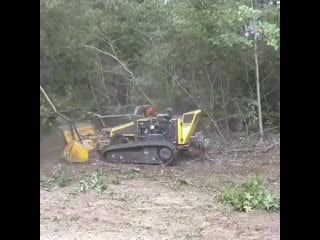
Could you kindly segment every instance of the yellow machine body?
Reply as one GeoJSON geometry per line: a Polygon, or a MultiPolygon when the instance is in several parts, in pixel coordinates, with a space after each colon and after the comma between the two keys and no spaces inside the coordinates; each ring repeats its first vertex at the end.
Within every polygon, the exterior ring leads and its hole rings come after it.
{"type": "MultiPolygon", "coordinates": [[[[187,145],[190,143],[192,135],[194,134],[197,129],[200,117],[202,111],[200,110],[196,110],[194,111],[187,112],[182,115],[182,116],[177,118],[177,127],[176,131],[177,139],[177,144],[180,145],[187,145]]],[[[130,138],[134,138],[136,136],[138,127],[137,122],[142,121],[140,122],[147,121],[148,121],[148,118],[141,118],[143,119],[138,119],[135,123],[134,121],[124,124],[112,128],[110,136],[112,137],[116,134],[121,134],[126,137],[130,138]]]]}
{"type": "Polygon", "coordinates": [[[75,126],[80,136],[81,140],[79,138],[74,129],[70,128],[70,126],[62,127],[62,132],[65,140],[67,144],[64,150],[63,155],[64,159],[71,162],[87,162],[89,159],[89,152],[97,148],[96,133],[95,126],[89,123],[87,124],[83,124],[78,124],[75,126]]]}
{"type": "MultiPolygon", "coordinates": [[[[81,138],[82,142],[81,144],[89,151],[96,149],[97,145],[96,136],[96,132],[95,128],[92,124],[88,123],[89,124],[77,124],[76,127],[79,134],[81,138]]],[[[76,133],[75,132],[72,136],[72,130],[67,127],[63,127],[62,130],[67,145],[69,145],[76,141],[80,144],[80,140],[76,133]]]]}
{"type": "Polygon", "coordinates": [[[128,123],[122,124],[120,125],[112,128],[110,133],[110,137],[114,136],[116,134],[121,134],[126,137],[130,138],[134,138],[136,135],[137,130],[136,123],[133,121],[128,123]]]}
{"type": "Polygon", "coordinates": [[[192,111],[185,113],[182,115],[182,119],[178,119],[178,144],[180,145],[184,145],[189,144],[192,136],[195,132],[197,129],[201,113],[201,110],[195,110],[197,111],[192,111]]]}
{"type": "Polygon", "coordinates": [[[67,161],[74,162],[80,162],[78,163],[87,162],[89,159],[89,150],[83,146],[83,145],[76,141],[72,141],[65,147],[63,156],[67,161]]]}

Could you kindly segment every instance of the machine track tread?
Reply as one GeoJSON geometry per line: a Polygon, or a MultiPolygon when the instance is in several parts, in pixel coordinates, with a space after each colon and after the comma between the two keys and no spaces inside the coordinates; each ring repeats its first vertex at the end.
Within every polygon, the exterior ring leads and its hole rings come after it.
{"type": "Polygon", "coordinates": [[[145,141],[140,142],[114,145],[109,146],[102,150],[103,160],[109,162],[116,163],[114,162],[124,163],[141,164],[164,165],[169,165],[173,163],[175,159],[176,155],[176,150],[174,145],[168,142],[164,141],[145,141]],[[164,160],[160,158],[159,153],[160,149],[164,148],[169,149],[171,153],[171,158],[164,160]],[[119,159],[119,158],[123,157],[123,160],[119,159]],[[146,157],[146,152],[148,153],[146,157]],[[129,159],[132,157],[133,159],[129,159]],[[135,154],[135,160],[134,158],[135,154]]]}

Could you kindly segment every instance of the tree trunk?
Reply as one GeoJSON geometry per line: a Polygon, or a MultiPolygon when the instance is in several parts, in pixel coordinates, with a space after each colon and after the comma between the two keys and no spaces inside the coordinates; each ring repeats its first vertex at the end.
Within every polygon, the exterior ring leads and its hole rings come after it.
{"type": "Polygon", "coordinates": [[[257,48],[257,37],[255,32],[254,37],[254,52],[255,64],[256,78],[256,82],[257,100],[258,111],[259,129],[260,139],[262,142],[263,138],[263,131],[262,116],[261,105],[260,88],[260,83],[259,66],[257,48]]]}

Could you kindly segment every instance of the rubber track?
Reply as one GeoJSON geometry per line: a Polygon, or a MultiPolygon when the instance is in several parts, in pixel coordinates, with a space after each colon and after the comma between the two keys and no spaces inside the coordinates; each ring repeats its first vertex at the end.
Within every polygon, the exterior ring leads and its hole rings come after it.
{"type": "Polygon", "coordinates": [[[116,151],[126,150],[127,151],[130,149],[138,148],[143,147],[153,147],[160,148],[165,147],[169,148],[172,152],[172,158],[163,164],[166,165],[167,165],[174,161],[176,156],[176,150],[173,144],[170,143],[165,141],[148,141],[144,142],[139,142],[135,143],[121,144],[113,145],[109,146],[102,150],[102,156],[103,156],[105,161],[107,161],[107,159],[105,159],[105,154],[109,152],[116,151]]]}

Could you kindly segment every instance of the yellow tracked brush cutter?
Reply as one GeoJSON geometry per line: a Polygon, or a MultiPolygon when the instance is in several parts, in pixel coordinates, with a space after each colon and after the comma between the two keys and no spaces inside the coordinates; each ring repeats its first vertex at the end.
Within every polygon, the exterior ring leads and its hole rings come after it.
{"type": "Polygon", "coordinates": [[[69,122],[70,129],[69,130],[67,129],[63,130],[63,133],[67,142],[67,146],[65,148],[63,152],[63,158],[68,161],[73,162],[85,162],[89,160],[89,151],[95,147],[93,145],[92,147],[92,142],[88,141],[84,142],[77,128],[74,123],[74,122],[64,115],[57,111],[55,107],[46,93],[40,85],[40,89],[43,94],[50,105],[56,114],[58,114],[60,117],[69,122]]]}

